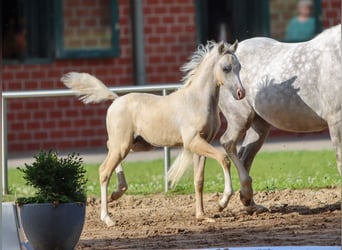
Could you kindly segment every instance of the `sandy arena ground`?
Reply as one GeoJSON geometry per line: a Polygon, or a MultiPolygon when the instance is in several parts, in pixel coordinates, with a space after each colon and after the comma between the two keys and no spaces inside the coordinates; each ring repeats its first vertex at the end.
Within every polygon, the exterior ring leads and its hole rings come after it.
{"type": "Polygon", "coordinates": [[[116,223],[114,227],[108,228],[100,221],[99,216],[100,205],[98,200],[89,201],[84,229],[76,249],[162,249],[171,248],[175,249],[204,248],[221,248],[239,246],[320,245],[341,245],[341,189],[321,189],[319,190],[292,190],[261,192],[255,193],[255,201],[269,209],[267,213],[249,215],[242,211],[242,206],[239,200],[238,191],[233,197],[227,209],[220,213],[217,209],[218,194],[205,194],[205,211],[209,217],[215,218],[216,223],[200,222],[196,221],[194,215],[195,210],[194,205],[194,195],[168,195],[132,196],[124,195],[120,200],[110,204],[110,213],[116,223]]]}

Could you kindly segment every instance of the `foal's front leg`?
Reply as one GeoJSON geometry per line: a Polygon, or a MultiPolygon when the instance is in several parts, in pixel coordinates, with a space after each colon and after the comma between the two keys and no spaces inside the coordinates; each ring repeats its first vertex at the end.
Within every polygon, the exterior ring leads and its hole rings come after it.
{"type": "MultiPolygon", "coordinates": [[[[189,150],[195,154],[203,156],[212,158],[219,162],[223,170],[224,174],[225,181],[224,190],[223,196],[219,203],[219,211],[226,207],[230,199],[233,194],[233,190],[230,173],[230,162],[227,156],[222,152],[211,145],[198,135],[196,135],[189,144],[189,150]]],[[[202,167],[198,167],[199,171],[195,178],[204,174],[204,166],[202,167]]],[[[198,182],[201,181],[203,183],[198,186],[203,185],[204,176],[203,179],[198,178],[198,182]]],[[[199,215],[201,211],[198,211],[199,215]]],[[[195,184],[197,181],[195,179],[195,184]]],[[[202,163],[204,164],[204,160],[202,163]]],[[[202,211],[203,214],[203,208],[202,211]]],[[[201,198],[202,200],[202,195],[201,198]]]]}
{"type": "Polygon", "coordinates": [[[203,200],[203,196],[204,176],[204,170],[206,161],[206,157],[197,155],[198,154],[194,154],[193,163],[194,161],[194,180],[195,194],[196,218],[199,220],[205,220],[209,222],[214,222],[214,220],[207,218],[204,215],[203,200]]]}

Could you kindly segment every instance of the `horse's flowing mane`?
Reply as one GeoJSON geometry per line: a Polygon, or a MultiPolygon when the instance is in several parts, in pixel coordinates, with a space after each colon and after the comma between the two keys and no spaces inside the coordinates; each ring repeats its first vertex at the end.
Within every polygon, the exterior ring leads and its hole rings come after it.
{"type": "Polygon", "coordinates": [[[197,68],[201,63],[203,60],[211,51],[216,45],[217,44],[213,41],[208,41],[206,45],[200,44],[197,49],[190,58],[188,62],[184,64],[181,68],[181,70],[184,74],[184,77],[182,78],[182,82],[184,82],[183,88],[191,84],[191,80],[193,75],[194,75],[197,68]]]}

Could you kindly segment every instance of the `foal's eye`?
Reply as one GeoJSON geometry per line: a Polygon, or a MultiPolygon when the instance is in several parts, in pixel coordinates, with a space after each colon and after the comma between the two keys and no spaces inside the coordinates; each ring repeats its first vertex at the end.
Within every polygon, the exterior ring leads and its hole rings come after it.
{"type": "Polygon", "coordinates": [[[230,72],[232,68],[231,65],[226,65],[228,66],[224,66],[222,69],[224,73],[229,73],[230,72]]]}

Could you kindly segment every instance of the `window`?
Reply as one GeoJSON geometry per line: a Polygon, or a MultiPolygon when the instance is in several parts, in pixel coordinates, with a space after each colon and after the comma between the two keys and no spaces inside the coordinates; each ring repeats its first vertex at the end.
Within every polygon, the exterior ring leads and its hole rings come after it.
{"type": "Polygon", "coordinates": [[[90,1],[76,0],[3,0],[2,17],[2,46],[3,58],[5,63],[26,63],[49,62],[54,58],[81,58],[110,57],[119,55],[119,43],[118,8],[117,0],[94,0],[90,1]]]}
{"type": "Polygon", "coordinates": [[[57,1],[55,6],[57,19],[56,24],[56,58],[79,58],[106,57],[117,56],[119,53],[119,41],[118,18],[118,8],[116,0],[95,0],[91,1],[69,0],[65,0],[61,1],[57,1]]]}
{"type": "Polygon", "coordinates": [[[265,36],[269,35],[269,23],[268,0],[260,0],[256,1],[244,0],[216,0],[214,1],[205,0],[201,1],[196,1],[196,19],[198,30],[198,43],[206,43],[207,40],[213,40],[217,41],[224,40],[233,43],[237,38],[239,41],[256,36],[265,36]]]}
{"type": "MultiPolygon", "coordinates": [[[[225,40],[232,43],[237,39],[241,41],[245,39],[260,36],[266,36],[274,38],[281,41],[286,41],[291,42],[286,37],[286,31],[291,19],[299,14],[298,3],[303,2],[311,4],[310,11],[311,35],[306,40],[321,32],[321,0],[260,0],[256,1],[244,0],[217,0],[213,1],[205,0],[202,1],[195,1],[197,29],[198,33],[198,43],[204,43],[208,40],[225,40]]],[[[294,30],[297,33],[304,33],[298,28],[294,30]]],[[[304,41],[299,39],[296,41],[304,41]]]]}
{"type": "Polygon", "coordinates": [[[52,12],[52,7],[51,5],[52,1],[40,0],[32,0],[28,1],[22,0],[3,0],[2,17],[2,46],[3,58],[5,61],[22,62],[29,60],[38,60],[51,58],[53,52],[52,41],[52,21],[50,13],[52,12]]]}
{"type": "Polygon", "coordinates": [[[275,39],[282,41],[289,42],[300,42],[308,40],[312,38],[322,30],[321,25],[321,0],[289,0],[285,1],[281,0],[272,0],[269,5],[271,18],[270,21],[270,36],[275,39]],[[299,17],[304,15],[308,20],[299,22],[297,21],[299,17]]]}

